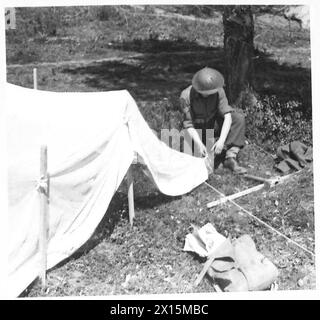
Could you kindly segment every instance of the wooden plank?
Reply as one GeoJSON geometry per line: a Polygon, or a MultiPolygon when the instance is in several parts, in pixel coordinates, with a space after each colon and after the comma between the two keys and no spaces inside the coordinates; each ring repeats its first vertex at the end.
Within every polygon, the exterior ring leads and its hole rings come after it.
{"type": "Polygon", "coordinates": [[[229,244],[225,241],[229,241],[227,239],[222,243],[215,249],[211,253],[207,258],[207,260],[204,265],[202,270],[198,276],[194,284],[195,288],[196,287],[199,285],[206,273],[209,268],[210,267],[217,256],[217,252],[226,244],[229,244]]]}
{"type": "Polygon", "coordinates": [[[127,173],[127,177],[128,195],[128,199],[129,217],[129,221],[131,225],[132,227],[133,225],[133,220],[135,216],[134,205],[134,198],[133,181],[132,166],[130,166],[127,173]]]}
{"type": "Polygon", "coordinates": [[[233,200],[240,197],[250,194],[250,193],[258,191],[264,188],[265,186],[265,184],[260,184],[258,185],[253,187],[242,191],[228,196],[223,197],[217,200],[211,202],[207,204],[207,208],[211,208],[218,205],[222,204],[230,200],[233,200]]]}
{"type": "Polygon", "coordinates": [[[40,271],[39,276],[41,280],[42,287],[45,288],[46,286],[46,281],[47,259],[47,250],[48,216],[48,205],[49,201],[48,196],[48,184],[47,161],[47,146],[42,144],[40,151],[40,186],[39,190],[40,200],[40,224],[39,241],[40,263],[40,271]]]}
{"type": "Polygon", "coordinates": [[[194,284],[195,287],[197,287],[200,283],[205,275],[207,271],[211,265],[215,258],[216,257],[215,254],[211,254],[208,258],[202,270],[198,276],[194,284]]]}
{"type": "Polygon", "coordinates": [[[216,292],[223,292],[223,291],[219,286],[219,284],[218,286],[215,282],[213,285],[213,286],[216,292]]]}
{"type": "MultiPolygon", "coordinates": [[[[208,157],[209,155],[212,170],[212,174],[214,174],[215,169],[214,164],[215,166],[215,152],[211,150],[213,147],[216,141],[216,139],[214,137],[214,129],[210,129],[213,137],[211,139],[209,138],[211,141],[209,144],[208,157]]],[[[206,135],[208,138],[209,134],[208,129],[206,135]]]]}

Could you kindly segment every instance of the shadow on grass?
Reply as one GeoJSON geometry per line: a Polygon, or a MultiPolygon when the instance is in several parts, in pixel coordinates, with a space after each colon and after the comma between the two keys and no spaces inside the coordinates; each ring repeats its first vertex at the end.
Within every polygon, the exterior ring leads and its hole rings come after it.
{"type": "Polygon", "coordinates": [[[164,194],[158,193],[154,194],[151,194],[147,196],[142,196],[135,198],[135,207],[138,209],[142,210],[152,208],[154,208],[162,204],[171,202],[182,198],[182,196],[178,196],[174,197],[172,196],[168,196],[164,194]]]}
{"type": "MultiPolygon", "coordinates": [[[[109,238],[117,224],[118,224],[121,218],[129,220],[128,207],[128,201],[127,194],[121,192],[117,192],[112,199],[106,212],[103,218],[100,222],[95,231],[88,241],[69,257],[59,263],[49,271],[55,270],[68,262],[68,261],[77,259],[81,257],[82,255],[87,253],[96,246],[104,239],[109,238]]],[[[153,208],[159,205],[164,203],[172,201],[180,197],[171,197],[162,194],[152,195],[142,197],[135,197],[135,209],[144,209],[153,208]]]]}
{"type": "MultiPolygon", "coordinates": [[[[119,49],[146,53],[143,57],[124,59],[121,62],[117,61],[103,62],[80,67],[63,69],[63,73],[82,78],[85,85],[98,91],[127,89],[138,100],[155,101],[159,99],[171,97],[178,97],[183,89],[191,84],[191,80],[194,73],[201,68],[206,66],[215,68],[224,73],[224,52],[222,47],[206,47],[198,45],[194,42],[181,40],[177,41],[148,39],[150,40],[135,40],[113,45],[119,49]]],[[[284,101],[294,100],[301,101],[307,113],[311,110],[311,71],[298,65],[279,64],[272,56],[261,51],[256,51],[254,60],[255,78],[254,88],[261,95],[275,95],[280,99],[284,101]]]]}
{"type": "Polygon", "coordinates": [[[83,81],[87,87],[93,88],[99,91],[106,90],[119,90],[124,89],[129,90],[134,97],[141,100],[154,100],[174,95],[179,95],[180,91],[187,87],[191,82],[191,75],[204,66],[210,66],[221,70],[223,65],[221,49],[213,48],[203,51],[194,49],[187,52],[160,52],[156,54],[147,54],[141,58],[122,59],[124,61],[114,61],[97,63],[93,65],[89,65],[84,67],[68,68],[63,69],[63,72],[69,75],[83,77],[83,81]]]}
{"type": "Polygon", "coordinates": [[[186,51],[199,52],[207,51],[209,52],[214,49],[211,47],[200,45],[195,41],[189,41],[185,39],[170,40],[168,39],[161,40],[157,38],[152,38],[152,36],[148,39],[134,39],[129,41],[115,42],[112,47],[119,50],[128,51],[132,52],[133,51],[141,53],[152,53],[156,54],[166,52],[188,52],[186,51]]]}

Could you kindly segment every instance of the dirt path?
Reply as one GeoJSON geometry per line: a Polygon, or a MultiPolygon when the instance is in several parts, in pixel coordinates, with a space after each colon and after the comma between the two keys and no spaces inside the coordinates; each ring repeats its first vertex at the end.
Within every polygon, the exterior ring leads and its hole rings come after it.
{"type": "Polygon", "coordinates": [[[222,15],[214,15],[212,18],[208,19],[192,16],[188,16],[176,13],[169,13],[171,14],[165,13],[165,11],[161,9],[156,8],[155,11],[157,13],[151,14],[147,14],[150,16],[162,17],[172,19],[172,18],[181,19],[186,21],[190,21],[199,22],[207,24],[212,24],[216,25],[217,23],[216,19],[217,20],[218,19],[222,21],[222,15]]]}
{"type": "Polygon", "coordinates": [[[53,62],[40,62],[36,63],[16,64],[7,64],[7,68],[15,68],[36,67],[57,67],[75,65],[87,65],[91,64],[107,62],[124,61],[132,59],[135,59],[151,57],[159,57],[169,55],[174,55],[179,56],[186,55],[190,54],[207,52],[209,50],[198,50],[196,51],[164,51],[157,53],[139,53],[131,55],[120,57],[113,57],[98,59],[89,59],[69,60],[53,62]]]}
{"type": "Polygon", "coordinates": [[[52,62],[40,62],[36,63],[18,64],[9,64],[8,63],[7,68],[14,68],[33,67],[49,67],[47,66],[56,67],[64,66],[77,65],[86,65],[96,63],[109,62],[118,61],[122,61],[128,59],[132,59],[139,58],[144,56],[144,54],[134,54],[136,55],[132,55],[124,57],[114,57],[99,59],[87,59],[75,60],[71,60],[52,62]]]}

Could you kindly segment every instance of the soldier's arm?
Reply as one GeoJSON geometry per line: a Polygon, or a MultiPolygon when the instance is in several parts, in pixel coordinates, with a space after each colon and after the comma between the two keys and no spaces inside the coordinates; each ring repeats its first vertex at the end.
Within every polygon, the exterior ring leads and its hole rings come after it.
{"type": "Polygon", "coordinates": [[[224,115],[224,119],[219,139],[223,145],[225,145],[224,144],[229,133],[231,127],[232,121],[231,113],[229,112],[224,115]]]}
{"type": "Polygon", "coordinates": [[[191,109],[189,96],[189,92],[188,90],[184,90],[181,94],[180,99],[180,107],[183,113],[183,127],[187,132],[193,140],[197,146],[202,156],[207,156],[207,150],[200,137],[193,124],[193,121],[190,109],[191,109]]]}
{"type": "Polygon", "coordinates": [[[214,145],[212,149],[216,152],[215,153],[219,154],[221,153],[230,130],[232,122],[232,118],[231,114],[234,110],[229,104],[223,88],[221,88],[218,93],[219,93],[219,111],[220,115],[222,115],[224,119],[219,138],[214,145]]]}

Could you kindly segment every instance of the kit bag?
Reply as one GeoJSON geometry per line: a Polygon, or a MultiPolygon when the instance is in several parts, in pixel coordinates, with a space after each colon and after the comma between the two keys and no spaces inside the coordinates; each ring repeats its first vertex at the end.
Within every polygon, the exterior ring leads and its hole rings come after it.
{"type": "Polygon", "coordinates": [[[260,253],[257,250],[254,242],[249,235],[244,235],[232,242],[228,238],[215,253],[215,258],[207,271],[207,275],[224,291],[230,292],[237,291],[249,291],[266,290],[270,288],[272,283],[274,283],[278,276],[278,270],[270,260],[260,253]]]}

